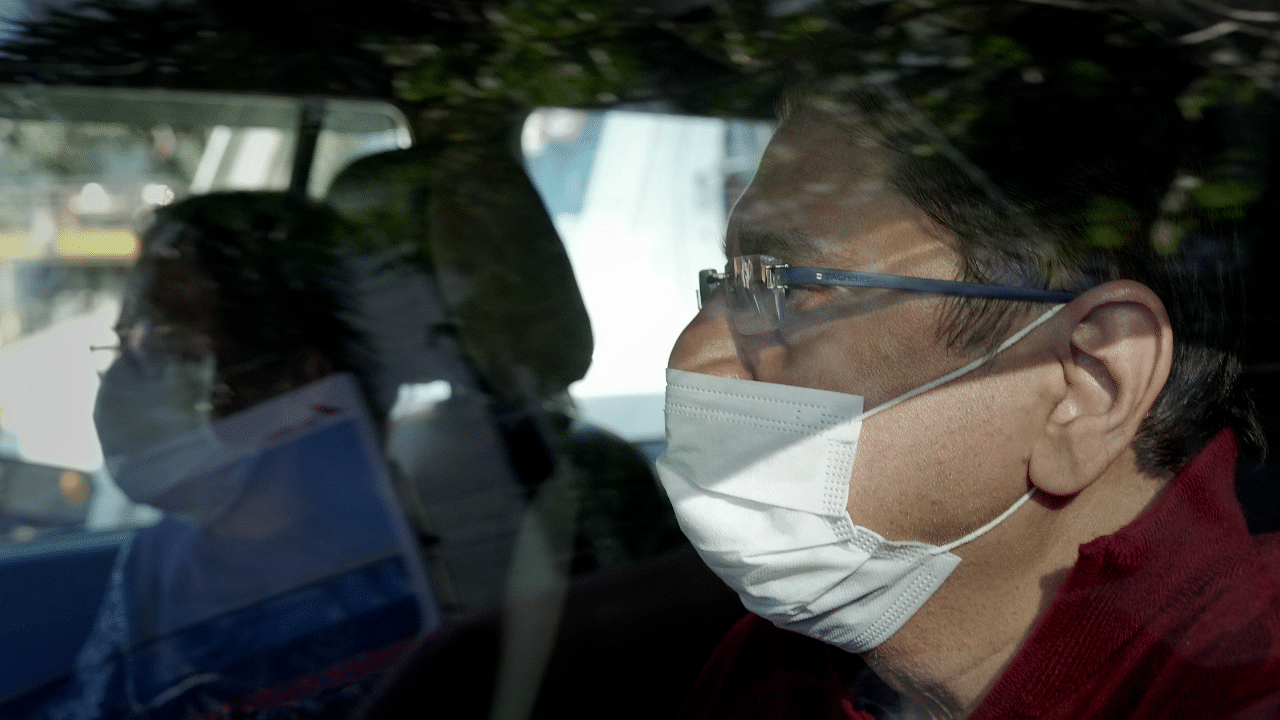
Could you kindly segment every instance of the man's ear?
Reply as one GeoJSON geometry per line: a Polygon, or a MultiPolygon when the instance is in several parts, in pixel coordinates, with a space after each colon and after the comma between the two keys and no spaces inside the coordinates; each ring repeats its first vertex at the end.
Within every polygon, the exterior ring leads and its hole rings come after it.
{"type": "Polygon", "coordinates": [[[1130,448],[1133,439],[1168,378],[1173,350],[1172,330],[1164,305],[1151,289],[1137,282],[1124,280],[1105,283],[1079,296],[1060,311],[1059,335],[1052,343],[1063,376],[1051,395],[1051,406],[1042,435],[1033,450],[1029,466],[1030,480],[1041,490],[1052,495],[1071,495],[1087,487],[1130,448]]]}

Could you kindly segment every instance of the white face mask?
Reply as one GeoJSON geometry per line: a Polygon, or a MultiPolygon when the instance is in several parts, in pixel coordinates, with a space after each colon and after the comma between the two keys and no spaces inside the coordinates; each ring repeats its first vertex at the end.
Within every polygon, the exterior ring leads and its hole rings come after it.
{"type": "Polygon", "coordinates": [[[989,354],[945,376],[864,412],[862,396],[793,386],[727,378],[669,369],[666,405],[668,447],[656,466],[683,530],[709,567],[739,594],[746,608],[780,626],[859,654],[877,646],[898,630],[937,590],[961,560],[948,551],[981,536],[1009,516],[1029,498],[1034,488],[988,524],[943,547],[912,541],[889,541],[870,529],[853,524],[847,512],[848,491],[862,420],[976,369],[1054,315],[1061,305],[1046,312],[989,354]]]}
{"type": "Polygon", "coordinates": [[[210,425],[212,407],[210,399],[216,375],[215,360],[211,354],[197,360],[171,360],[143,369],[126,357],[120,357],[103,373],[94,409],[94,420],[104,455],[109,456],[135,452],[154,446],[188,431],[210,425]]]}
{"type": "Polygon", "coordinates": [[[215,377],[215,361],[211,355],[199,360],[172,360],[146,374],[123,358],[113,363],[103,375],[94,410],[94,419],[108,472],[123,492],[136,502],[148,504],[194,524],[206,524],[223,513],[240,494],[247,479],[242,467],[230,463],[245,454],[243,449],[227,446],[212,430],[210,398],[215,377]],[[203,474],[208,475],[195,483],[187,482],[203,474]]]}

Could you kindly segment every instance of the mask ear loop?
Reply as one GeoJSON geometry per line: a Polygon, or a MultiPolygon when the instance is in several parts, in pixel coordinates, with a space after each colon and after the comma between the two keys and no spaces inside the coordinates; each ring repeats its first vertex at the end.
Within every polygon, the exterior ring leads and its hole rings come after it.
{"type": "Polygon", "coordinates": [[[1007,509],[995,518],[979,528],[954,541],[932,549],[932,554],[942,554],[967,543],[981,536],[1002,522],[1028,501],[1037,490],[1033,486],[1007,509]]]}
{"type": "Polygon", "coordinates": [[[856,420],[864,420],[869,417],[966,374],[979,367],[1020,340],[1036,328],[1054,316],[1066,304],[1057,304],[1013,335],[992,351],[954,371],[918,387],[862,413],[856,420]]]}
{"type": "MultiPolygon", "coordinates": [[[[858,420],[862,420],[925,392],[931,390],[978,368],[1000,353],[1012,346],[1036,328],[1054,316],[1066,304],[1059,304],[1054,306],[1013,335],[992,351],[960,368],[863,413],[858,420]]],[[[1036,487],[1032,487],[1000,515],[975,530],[956,540],[931,550],[933,554],[941,554],[972,541],[1001,523],[1027,502],[1036,491],[1036,487]]]]}

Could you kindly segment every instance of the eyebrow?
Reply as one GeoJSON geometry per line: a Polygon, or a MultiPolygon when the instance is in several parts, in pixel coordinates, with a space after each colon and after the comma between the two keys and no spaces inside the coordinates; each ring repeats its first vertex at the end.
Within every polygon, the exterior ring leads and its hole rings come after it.
{"type": "Polygon", "coordinates": [[[762,231],[747,229],[741,229],[726,238],[725,257],[741,255],[771,255],[789,263],[800,262],[806,259],[812,261],[820,256],[820,243],[816,237],[794,228],[783,231],[762,231]],[[732,256],[729,247],[731,240],[735,241],[732,256]]]}

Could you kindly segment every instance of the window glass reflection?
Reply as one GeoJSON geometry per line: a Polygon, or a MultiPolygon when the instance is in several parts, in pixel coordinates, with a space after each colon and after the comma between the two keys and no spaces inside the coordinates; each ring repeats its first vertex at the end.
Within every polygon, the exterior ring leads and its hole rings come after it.
{"type": "Polygon", "coordinates": [[[523,126],[522,143],[527,168],[555,222],[572,262],[595,333],[595,352],[589,373],[570,390],[585,418],[642,445],[655,458],[663,446],[661,399],[667,355],[676,335],[698,309],[696,297],[688,288],[688,279],[703,268],[723,265],[723,229],[729,211],[750,181],[773,129],[769,122],[620,111],[589,112],[562,108],[540,108],[529,115],[523,126]]]}

